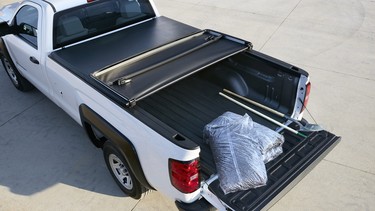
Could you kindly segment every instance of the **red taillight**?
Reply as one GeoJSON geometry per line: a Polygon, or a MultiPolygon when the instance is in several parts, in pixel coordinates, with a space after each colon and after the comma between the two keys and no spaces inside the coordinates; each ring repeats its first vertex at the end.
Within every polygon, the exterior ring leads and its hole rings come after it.
{"type": "Polygon", "coordinates": [[[87,3],[91,3],[92,2],[96,0],[87,0],[87,3]]]}
{"type": "Polygon", "coordinates": [[[184,162],[171,159],[170,158],[169,164],[171,181],[173,186],[183,193],[191,193],[199,189],[200,185],[199,166],[199,162],[198,160],[194,160],[189,162],[184,162]]]}
{"type": "Polygon", "coordinates": [[[306,85],[306,91],[304,100],[303,105],[302,111],[300,112],[304,111],[304,110],[307,106],[309,99],[310,92],[311,88],[311,84],[309,81],[306,85]]]}

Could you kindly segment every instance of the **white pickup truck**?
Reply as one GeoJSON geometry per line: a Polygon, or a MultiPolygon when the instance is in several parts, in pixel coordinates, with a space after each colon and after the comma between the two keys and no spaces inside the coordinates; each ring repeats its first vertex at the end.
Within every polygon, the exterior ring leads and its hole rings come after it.
{"type": "Polygon", "coordinates": [[[24,92],[35,87],[60,107],[82,126],[95,146],[102,149],[107,166],[118,185],[129,196],[139,199],[149,190],[157,190],[174,199],[180,210],[202,210],[214,207],[220,210],[252,210],[267,209],[300,180],[338,143],[341,138],[324,130],[304,132],[304,136],[300,136],[253,113],[219,95],[220,90],[227,89],[285,115],[290,118],[283,118],[252,104],[247,105],[298,132],[307,122],[301,116],[306,105],[310,88],[308,73],[299,68],[253,50],[251,43],[213,30],[202,30],[159,15],[152,0],[26,0],[4,7],[0,12],[0,56],[6,71],[15,87],[24,92]],[[202,134],[204,126],[227,110],[241,114],[248,113],[254,121],[280,133],[284,136],[283,153],[274,160],[266,164],[268,179],[267,186],[225,194],[220,187],[213,155],[202,134]]]}

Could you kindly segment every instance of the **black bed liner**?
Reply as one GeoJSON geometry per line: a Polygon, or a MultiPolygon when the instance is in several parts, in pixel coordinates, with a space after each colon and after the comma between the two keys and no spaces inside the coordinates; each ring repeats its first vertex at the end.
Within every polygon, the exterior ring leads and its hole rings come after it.
{"type": "MultiPolygon", "coordinates": [[[[222,88],[212,83],[209,83],[195,75],[177,83],[146,98],[138,102],[137,107],[143,109],[164,123],[175,129],[178,133],[200,146],[201,150],[200,156],[202,177],[205,181],[217,173],[214,161],[209,147],[202,138],[202,130],[205,125],[220,115],[229,110],[239,114],[249,113],[253,120],[275,130],[276,126],[252,114],[218,95],[222,88]]],[[[229,206],[235,210],[256,210],[268,208],[308,173],[314,165],[320,161],[338,142],[339,138],[325,131],[311,133],[307,133],[308,138],[304,139],[287,131],[282,131],[286,141],[283,146],[283,154],[266,165],[269,179],[267,186],[246,191],[242,191],[225,195],[221,189],[217,180],[209,185],[209,189],[229,206]]],[[[278,119],[274,115],[273,118],[278,119]]]]}
{"type": "Polygon", "coordinates": [[[326,131],[319,132],[310,133],[307,139],[303,140],[289,133],[284,133],[286,141],[283,146],[283,154],[274,161],[266,165],[267,169],[268,181],[266,186],[245,191],[241,191],[225,195],[221,189],[218,180],[215,181],[208,186],[210,190],[232,208],[235,210],[255,210],[268,209],[275,203],[294,186],[305,176],[337,145],[340,138],[326,131]]]}

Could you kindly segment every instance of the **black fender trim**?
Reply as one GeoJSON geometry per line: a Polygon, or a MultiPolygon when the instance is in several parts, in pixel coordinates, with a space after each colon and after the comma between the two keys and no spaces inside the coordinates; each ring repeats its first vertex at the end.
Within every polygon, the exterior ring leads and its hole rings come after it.
{"type": "Polygon", "coordinates": [[[99,115],[85,104],[80,104],[79,108],[81,119],[82,124],[86,132],[90,139],[93,139],[92,134],[86,126],[88,124],[95,127],[98,130],[110,141],[116,146],[117,146],[120,151],[123,155],[127,161],[129,165],[131,170],[134,174],[138,181],[145,187],[149,189],[154,189],[148,182],[145,176],[140,163],[136,150],[130,140],[122,134],[99,115]]]}

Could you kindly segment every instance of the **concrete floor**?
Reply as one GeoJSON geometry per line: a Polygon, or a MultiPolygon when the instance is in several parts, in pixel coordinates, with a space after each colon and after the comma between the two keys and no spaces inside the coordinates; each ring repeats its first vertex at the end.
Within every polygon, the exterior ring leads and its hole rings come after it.
{"type": "MultiPolygon", "coordinates": [[[[375,2],[371,0],[270,0],[266,1],[244,0],[225,1],[221,0],[155,0],[161,14],[201,28],[210,28],[243,38],[253,42],[255,49],[305,69],[310,73],[313,86],[309,106],[309,110],[317,121],[327,129],[341,136],[343,140],[314,170],[270,209],[273,210],[375,210],[375,117],[375,2]]],[[[15,90],[1,67],[0,78],[0,210],[176,210],[173,201],[163,196],[158,192],[154,192],[141,201],[134,200],[124,196],[117,187],[106,168],[100,151],[91,146],[82,129],[61,110],[37,91],[22,93],[15,90]]],[[[1,0],[0,7],[13,0],[1,0]]]]}

